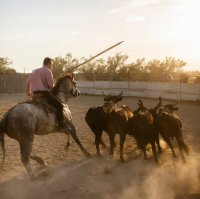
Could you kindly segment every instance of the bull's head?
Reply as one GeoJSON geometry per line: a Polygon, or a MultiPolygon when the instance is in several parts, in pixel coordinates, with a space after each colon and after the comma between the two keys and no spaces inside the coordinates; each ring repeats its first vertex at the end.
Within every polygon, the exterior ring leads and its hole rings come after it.
{"type": "Polygon", "coordinates": [[[107,95],[103,92],[104,96],[105,96],[104,99],[105,102],[111,102],[116,104],[123,99],[123,95],[122,97],[123,91],[120,91],[122,92],[118,95],[117,96],[107,95]]]}
{"type": "Polygon", "coordinates": [[[165,105],[165,109],[168,109],[170,111],[174,111],[179,110],[177,109],[179,108],[174,106],[179,102],[175,102],[174,104],[167,104],[165,105]]]}
{"type": "Polygon", "coordinates": [[[154,108],[155,112],[156,111],[162,106],[162,99],[163,98],[159,97],[159,102],[158,103],[154,108]]]}
{"type": "Polygon", "coordinates": [[[177,109],[179,108],[174,106],[178,103],[178,101],[172,104],[170,104],[162,105],[162,99],[159,98],[159,103],[157,103],[161,105],[160,106],[159,105],[157,109],[159,109],[159,114],[160,114],[164,113],[162,112],[173,113],[173,111],[179,110],[177,109]]]}
{"type": "Polygon", "coordinates": [[[105,104],[104,102],[103,109],[106,113],[110,113],[117,109],[118,107],[117,103],[123,99],[122,94],[123,94],[123,90],[119,95],[116,96],[106,95],[105,94],[103,91],[105,97],[104,98],[105,104]]]}
{"type": "Polygon", "coordinates": [[[138,104],[140,110],[143,111],[147,110],[147,109],[144,105],[142,100],[140,99],[139,99],[137,104],[138,104]]]}

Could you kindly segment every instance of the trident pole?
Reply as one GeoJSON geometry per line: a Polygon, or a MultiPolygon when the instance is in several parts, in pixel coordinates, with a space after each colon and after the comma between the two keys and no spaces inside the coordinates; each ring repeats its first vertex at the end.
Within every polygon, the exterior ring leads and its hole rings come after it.
{"type": "Polygon", "coordinates": [[[85,61],[79,64],[73,68],[73,71],[80,67],[81,66],[94,59],[104,53],[119,45],[125,41],[122,41],[104,50],[96,55],[85,61]]]}

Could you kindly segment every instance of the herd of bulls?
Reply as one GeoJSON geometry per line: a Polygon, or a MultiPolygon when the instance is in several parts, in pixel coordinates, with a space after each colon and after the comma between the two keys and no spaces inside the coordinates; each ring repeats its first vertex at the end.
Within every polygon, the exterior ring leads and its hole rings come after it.
{"type": "Polygon", "coordinates": [[[103,105],[89,108],[85,116],[86,122],[95,136],[95,141],[97,153],[99,155],[101,155],[99,145],[101,144],[105,146],[101,138],[103,131],[104,131],[108,134],[110,142],[110,150],[109,152],[110,156],[113,156],[113,151],[116,144],[114,140],[116,134],[119,134],[120,140],[120,160],[124,162],[123,151],[124,144],[127,134],[128,134],[134,137],[137,143],[137,147],[143,151],[145,160],[147,158],[146,153],[146,146],[150,143],[152,148],[154,159],[158,163],[158,153],[163,153],[159,141],[159,135],[161,135],[164,140],[170,147],[174,157],[176,157],[175,151],[171,141],[175,138],[176,139],[181,156],[182,159],[185,160],[183,153],[184,152],[188,155],[189,150],[183,139],[182,130],[182,124],[180,119],[177,114],[173,112],[179,109],[175,107],[176,103],[163,105],[161,97],[155,107],[149,109],[144,106],[142,101],[138,99],[138,108],[133,111],[129,107],[125,105],[119,106],[117,103],[123,99],[122,93],[117,96],[105,96],[103,105]]]}

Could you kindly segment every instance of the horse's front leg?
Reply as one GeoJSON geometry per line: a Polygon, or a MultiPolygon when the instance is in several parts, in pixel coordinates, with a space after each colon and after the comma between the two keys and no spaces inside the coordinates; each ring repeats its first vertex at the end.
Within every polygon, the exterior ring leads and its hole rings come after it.
{"type": "Polygon", "coordinates": [[[87,158],[91,157],[90,153],[86,151],[84,147],[82,145],[77,135],[76,130],[73,124],[71,123],[66,125],[68,126],[67,127],[70,134],[75,141],[78,145],[83,153],[87,158]]]}

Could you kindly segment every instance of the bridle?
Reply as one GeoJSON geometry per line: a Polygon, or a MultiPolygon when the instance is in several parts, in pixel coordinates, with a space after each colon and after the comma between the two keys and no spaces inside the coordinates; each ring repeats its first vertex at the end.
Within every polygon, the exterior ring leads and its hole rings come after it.
{"type": "MultiPolygon", "coordinates": [[[[71,80],[71,82],[73,86],[73,87],[77,88],[76,85],[76,81],[71,80]]],[[[59,89],[58,92],[62,93],[67,94],[66,91],[67,90],[59,89]]],[[[73,91],[72,94],[73,96],[73,91]]]]}

